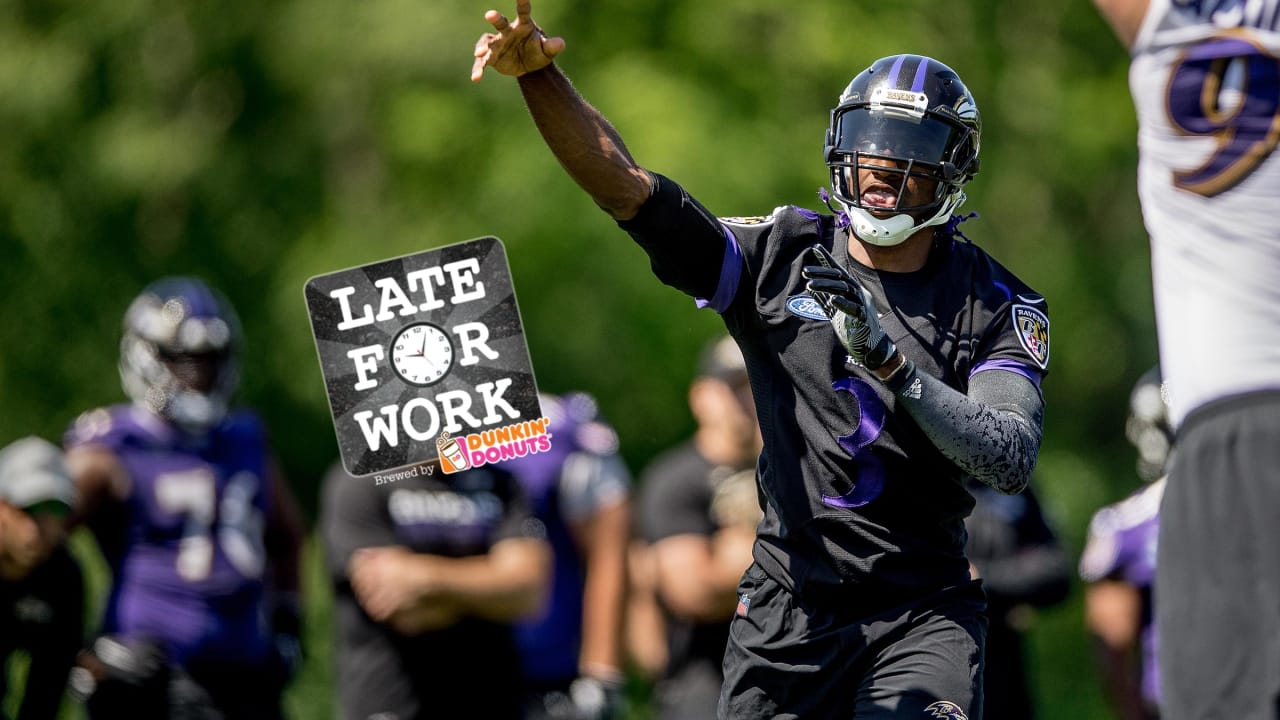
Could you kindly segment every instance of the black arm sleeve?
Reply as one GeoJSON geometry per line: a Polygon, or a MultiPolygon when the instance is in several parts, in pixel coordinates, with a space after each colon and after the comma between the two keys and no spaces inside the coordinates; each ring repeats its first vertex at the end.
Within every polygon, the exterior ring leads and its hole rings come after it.
{"type": "Polygon", "coordinates": [[[967,474],[1004,493],[1013,494],[1025,489],[1035,465],[1042,437],[1043,399],[1039,390],[1030,380],[1016,373],[1000,370],[980,372],[971,378],[968,396],[912,368],[897,390],[899,407],[905,409],[940,451],[967,474]]]}

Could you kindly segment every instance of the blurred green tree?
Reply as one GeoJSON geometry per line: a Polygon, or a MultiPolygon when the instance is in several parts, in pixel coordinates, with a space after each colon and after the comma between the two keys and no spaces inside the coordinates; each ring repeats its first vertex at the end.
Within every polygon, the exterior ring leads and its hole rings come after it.
{"type": "MultiPolygon", "coordinates": [[[[492,233],[506,242],[538,382],[545,389],[593,391],[623,437],[626,458],[635,470],[692,429],[683,394],[701,344],[721,328],[716,317],[650,277],[645,256],[573,185],[542,146],[508,78],[468,82],[471,54],[487,5],[376,0],[204,1],[0,0],[0,302],[0,442],[33,432],[55,439],[80,410],[122,399],[115,370],[121,313],[133,294],[160,274],[195,273],[225,290],[243,315],[247,338],[242,399],[264,410],[294,486],[312,511],[318,477],[337,453],[301,288],[314,275],[492,233]]],[[[970,187],[969,209],[982,213],[963,230],[1049,297],[1054,327],[1045,442],[1036,483],[1070,546],[1078,550],[1090,511],[1131,488],[1131,459],[1121,431],[1128,384],[1156,358],[1147,248],[1135,194],[1135,131],[1122,54],[1089,3],[905,2],[867,5],[818,0],[797,8],[774,2],[564,0],[535,6],[540,24],[569,41],[561,64],[588,98],[615,122],[640,162],[680,180],[713,211],[725,215],[761,214],[784,202],[819,208],[815,190],[827,182],[820,149],[830,107],[848,79],[876,56],[907,51],[933,55],[957,69],[977,95],[984,119],[983,172],[970,187]]],[[[1073,604],[1049,619],[1037,646],[1047,717],[1099,717],[1095,685],[1072,665],[1088,662],[1073,604]]]]}

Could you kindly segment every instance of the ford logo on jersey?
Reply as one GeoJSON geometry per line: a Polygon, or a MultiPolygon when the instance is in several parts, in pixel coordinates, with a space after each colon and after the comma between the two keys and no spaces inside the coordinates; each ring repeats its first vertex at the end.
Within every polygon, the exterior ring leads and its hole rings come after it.
{"type": "Polygon", "coordinates": [[[805,294],[792,296],[786,300],[786,308],[791,314],[808,319],[825,321],[829,319],[819,303],[812,296],[805,294]]]}

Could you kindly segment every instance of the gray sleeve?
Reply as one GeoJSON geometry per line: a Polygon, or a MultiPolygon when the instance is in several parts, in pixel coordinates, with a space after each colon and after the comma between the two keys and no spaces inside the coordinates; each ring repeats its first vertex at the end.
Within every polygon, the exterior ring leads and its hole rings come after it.
{"type": "Polygon", "coordinates": [[[592,453],[578,452],[572,454],[566,459],[562,469],[559,492],[560,508],[566,519],[574,523],[584,522],[605,508],[627,499],[630,489],[630,474],[622,460],[617,455],[599,455],[592,453]]]}
{"type": "Polygon", "coordinates": [[[385,496],[375,485],[372,477],[357,478],[348,474],[336,463],[327,473],[322,485],[319,529],[327,567],[335,582],[346,582],[347,568],[352,555],[360,548],[394,545],[399,543],[386,509],[385,496]]]}
{"type": "Polygon", "coordinates": [[[898,406],[906,411],[940,451],[967,474],[1003,493],[1013,494],[1025,489],[1034,468],[1042,439],[1043,399],[1039,388],[1030,380],[1019,374],[997,369],[980,372],[971,378],[968,395],[963,394],[931,376],[918,372],[912,367],[902,383],[895,383],[898,406]]]}

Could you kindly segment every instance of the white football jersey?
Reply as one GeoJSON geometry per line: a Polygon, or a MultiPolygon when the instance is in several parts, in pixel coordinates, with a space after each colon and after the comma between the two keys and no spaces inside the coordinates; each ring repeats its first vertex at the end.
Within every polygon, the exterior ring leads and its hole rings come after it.
{"type": "Polygon", "coordinates": [[[1280,388],[1280,149],[1280,0],[1152,0],[1133,49],[1130,82],[1139,124],[1139,192],[1152,250],[1153,280],[1162,372],[1168,388],[1172,422],[1176,426],[1194,409],[1217,398],[1265,388],[1280,388]]]}

